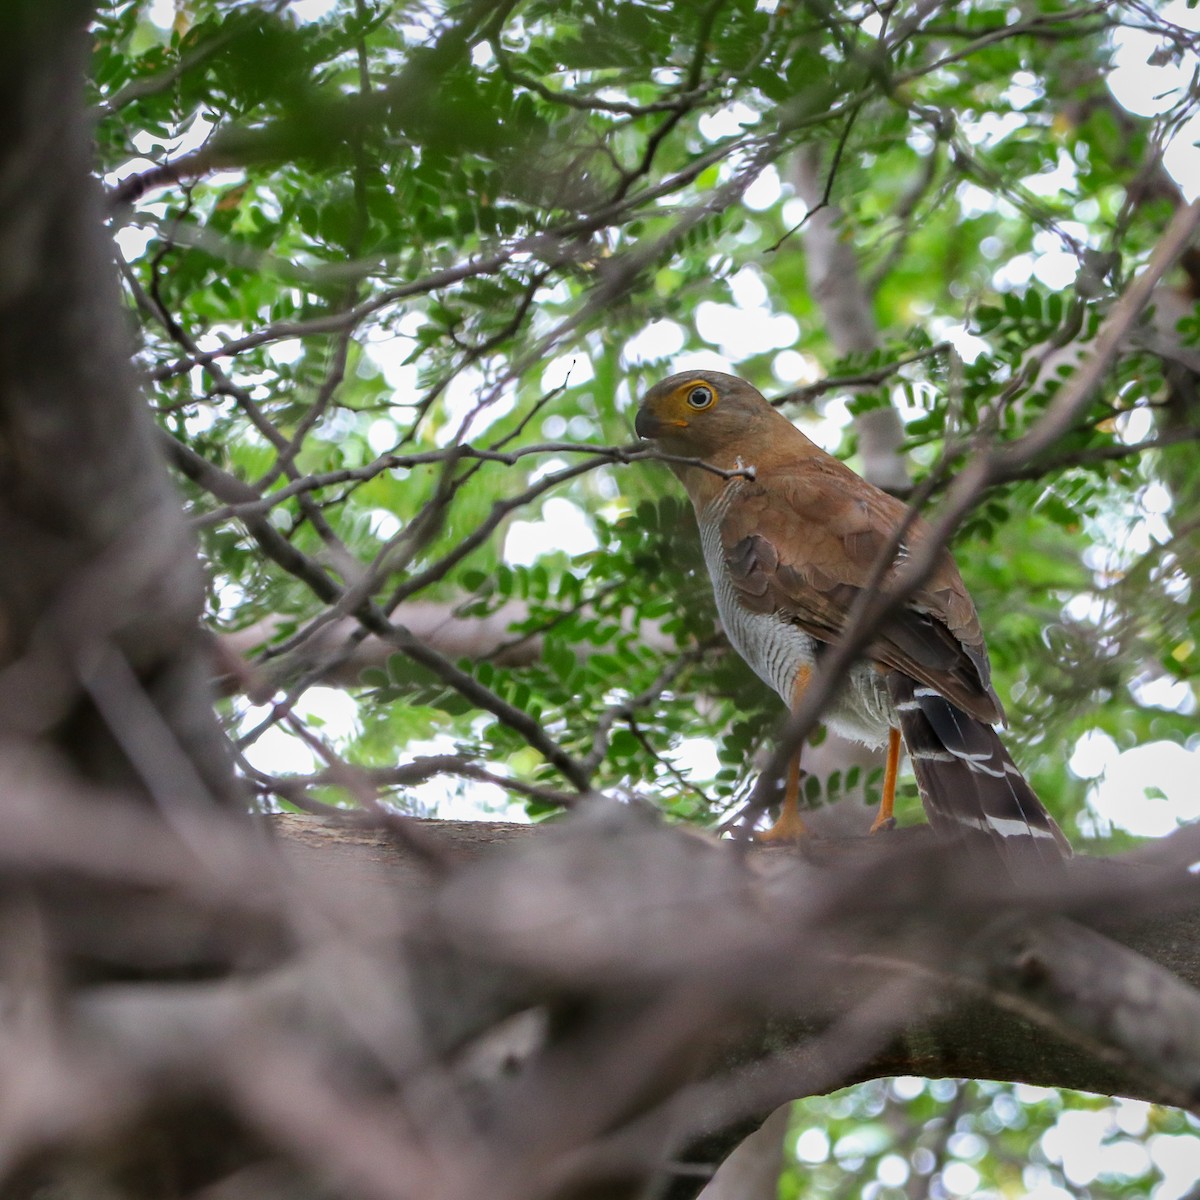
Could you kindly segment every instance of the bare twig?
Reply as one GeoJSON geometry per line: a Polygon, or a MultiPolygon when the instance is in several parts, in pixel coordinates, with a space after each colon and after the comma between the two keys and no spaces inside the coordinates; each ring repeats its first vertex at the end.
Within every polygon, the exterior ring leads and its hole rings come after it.
{"type": "MultiPolygon", "coordinates": [[[[928,577],[955,529],[986,489],[1023,470],[1065,435],[1089,404],[1127,336],[1151,300],[1155,286],[1193,238],[1200,223],[1200,200],[1176,212],[1145,268],[1105,318],[1088,357],[1026,434],[1010,443],[993,445],[979,452],[952,484],[938,512],[930,522],[928,532],[906,562],[896,568],[886,591],[863,589],[848,614],[844,634],[820,663],[800,704],[790,717],[779,742],[748,801],[743,819],[750,826],[770,802],[775,780],[781,776],[789,760],[889,611],[904,603],[928,577]]],[[[890,566],[896,547],[888,546],[883,564],[890,566]]]]}

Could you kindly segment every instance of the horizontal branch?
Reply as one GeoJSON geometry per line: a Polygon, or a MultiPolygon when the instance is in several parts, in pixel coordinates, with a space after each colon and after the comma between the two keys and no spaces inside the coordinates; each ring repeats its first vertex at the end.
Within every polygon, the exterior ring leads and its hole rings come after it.
{"type": "MultiPolygon", "coordinates": [[[[399,1153],[410,1153],[411,1111],[429,1119],[418,1166],[433,1194],[457,1200],[486,1192],[504,1199],[561,1197],[615,1171],[646,1180],[695,1138],[736,1127],[795,1097],[886,1074],[959,1075],[1077,1088],[1196,1108],[1200,889],[1185,869],[1187,838],[1159,864],[1078,858],[1057,881],[1038,881],[1019,893],[921,830],[794,851],[711,842],[618,807],[599,807],[550,828],[470,821],[368,826],[361,820],[272,819],[283,856],[264,843],[244,847],[211,879],[207,901],[218,906],[227,938],[236,912],[290,912],[278,936],[306,928],[302,948],[268,970],[215,982],[80,989],[62,1009],[71,1042],[116,1064],[123,1096],[214,1085],[240,1112],[251,1094],[256,1136],[295,1155],[294,1124],[310,1111],[349,1112],[379,1133],[394,1126],[399,1153]],[[456,1149],[455,1115],[468,1099],[495,1116],[475,1131],[468,1160],[456,1149]],[[338,1061],[346,1073],[300,1069],[315,1061],[338,1061]]],[[[195,878],[235,847],[201,840],[146,865],[155,880],[172,877],[202,900],[195,878]]],[[[137,830],[123,827],[104,840],[112,855],[137,852],[137,830]]],[[[362,1195],[389,1200],[401,1195],[374,1176],[362,1195]]],[[[137,899],[143,913],[157,902],[142,871],[137,899]]],[[[330,1144],[313,1164],[342,1162],[330,1144]]]]}

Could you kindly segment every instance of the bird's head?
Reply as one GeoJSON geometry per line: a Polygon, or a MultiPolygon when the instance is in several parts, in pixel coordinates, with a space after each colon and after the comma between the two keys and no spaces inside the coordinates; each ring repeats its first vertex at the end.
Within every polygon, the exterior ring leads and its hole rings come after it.
{"type": "Polygon", "coordinates": [[[666,452],[716,462],[753,444],[761,433],[772,429],[779,422],[791,426],[751,384],[739,378],[716,371],[697,370],[674,374],[651,387],[642,399],[635,418],[635,430],[640,437],[654,441],[666,452]]]}

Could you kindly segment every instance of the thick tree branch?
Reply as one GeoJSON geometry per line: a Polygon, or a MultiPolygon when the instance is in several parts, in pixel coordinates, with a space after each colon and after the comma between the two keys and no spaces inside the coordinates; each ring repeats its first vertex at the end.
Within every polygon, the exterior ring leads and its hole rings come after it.
{"type": "MultiPolygon", "coordinates": [[[[498,1197],[569,1197],[606,1179],[611,1197],[631,1195],[704,1136],[735,1130],[791,1097],[886,1073],[957,1074],[1075,1087],[1195,1107],[1200,958],[1191,935],[1200,905],[1187,837],[1164,844],[1158,863],[1075,860],[1059,880],[1036,880],[1020,892],[917,830],[863,843],[817,844],[800,853],[709,842],[616,807],[584,813],[558,828],[429,822],[411,844],[362,824],[276,818],[283,849],[218,830],[182,846],[158,827],[95,810],[74,849],[46,837],[61,817],[62,790],[46,812],[30,808],[16,844],[0,845],[0,872],[19,872],[37,890],[64,871],[79,873],[116,914],[135,903],[145,916],[183,893],[205,919],[172,945],[177,958],[255,954],[267,967],[224,982],[113,987],[76,992],[63,1013],[72,1049],[73,1122],[90,1120],[102,1101],[94,1079],[139,1102],[109,1107],[106,1127],[136,1125],[152,1100],[204,1085],[276,1154],[348,1181],[348,1145],[370,1160],[353,1180],[359,1194],[400,1199],[417,1180],[446,1200],[478,1195],[483,1178],[498,1197]],[[295,1139],[317,1112],[352,1114],[302,1146],[295,1139]],[[338,1074],[316,1069],[333,1052],[344,1066],[338,1074]],[[364,1121],[371,1135],[360,1143],[350,1129],[364,1121]],[[464,1130],[472,1130],[470,1157],[460,1152],[464,1130]]],[[[155,951],[157,920],[129,925],[112,949],[137,959],[155,951]]],[[[50,1101],[19,1092],[38,1113],[50,1101]]]]}
{"type": "Polygon", "coordinates": [[[235,800],[229,760],[212,713],[203,641],[198,625],[202,588],[195,553],[153,441],[153,432],[129,364],[129,350],[103,227],[98,187],[90,175],[92,148],[82,102],[83,65],[88,50],[86,5],[13,0],[0,19],[0,107],[6,115],[0,135],[0,259],[6,264],[0,292],[0,456],[5,481],[0,501],[0,546],[11,568],[0,577],[3,632],[0,647],[0,731],[58,745],[83,772],[166,803],[162,780],[174,775],[197,799],[235,800]]]}

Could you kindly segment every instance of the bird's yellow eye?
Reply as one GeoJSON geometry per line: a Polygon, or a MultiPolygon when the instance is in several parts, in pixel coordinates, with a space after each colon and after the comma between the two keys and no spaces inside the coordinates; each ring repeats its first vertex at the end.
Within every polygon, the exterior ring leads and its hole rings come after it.
{"type": "Polygon", "coordinates": [[[693,409],[700,410],[708,408],[714,401],[713,391],[707,386],[700,385],[691,388],[686,397],[687,404],[693,409]]]}

